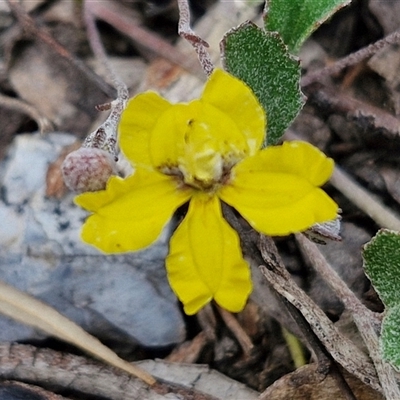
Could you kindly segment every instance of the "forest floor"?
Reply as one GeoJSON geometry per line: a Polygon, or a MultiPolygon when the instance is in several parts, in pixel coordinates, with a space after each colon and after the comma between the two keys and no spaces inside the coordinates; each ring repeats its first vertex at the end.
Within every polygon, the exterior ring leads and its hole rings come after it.
{"type": "MultiPolygon", "coordinates": [[[[129,384],[125,374],[93,361],[74,348],[49,338],[7,336],[7,341],[0,344],[0,381],[0,399],[17,399],[22,392],[30,399],[238,399],[350,399],[349,390],[338,384],[332,367],[322,374],[312,346],[304,341],[290,316],[269,293],[263,300],[252,298],[244,311],[235,316],[213,306],[196,316],[187,318],[177,305],[185,332],[176,343],[163,346],[148,346],[137,343],[126,345],[126,338],[98,336],[111,348],[129,361],[156,360],[147,362],[152,374],[193,389],[190,393],[175,385],[167,395],[129,384]],[[300,367],[295,355],[296,342],[288,333],[289,329],[301,338],[306,365],[300,367]],[[224,386],[225,394],[212,390],[224,386]],[[203,384],[196,386],[202,375],[203,384]]],[[[400,214],[400,122],[400,41],[373,49],[358,63],[331,74],[314,75],[317,71],[393,33],[400,25],[400,2],[371,0],[359,0],[340,10],[308,39],[299,55],[303,72],[302,89],[307,98],[305,106],[288,131],[287,138],[298,137],[313,144],[333,158],[339,171],[324,188],[341,207],[341,241],[333,241],[319,247],[327,260],[362,302],[371,310],[381,312],[383,307],[362,269],[362,246],[370,240],[381,227],[392,227],[368,208],[371,198],[395,217],[400,214]]],[[[101,64],[93,56],[79,2],[59,0],[24,1],[20,2],[29,14],[11,12],[6,2],[0,3],[0,160],[3,172],[10,157],[9,150],[19,136],[64,132],[72,135],[80,143],[104,118],[95,107],[113,99],[115,92],[101,64]]],[[[198,95],[205,80],[193,49],[177,35],[178,11],[175,0],[109,0],[93,3],[92,9],[109,60],[127,85],[131,96],[149,89],[157,90],[173,101],[185,101],[198,95]]],[[[274,240],[287,269],[298,284],[340,330],[358,346],[363,341],[352,325],[342,302],[312,269],[302,253],[294,236],[274,240]]],[[[210,52],[217,65],[219,53],[218,43],[224,33],[249,18],[260,24],[262,5],[240,8],[239,2],[191,1],[194,30],[210,43],[210,52]],[[231,3],[231,15],[220,15],[219,3],[231,3]]],[[[70,194],[63,185],[58,163],[51,162],[45,182],[46,198],[60,201],[70,194]]],[[[357,400],[379,399],[381,395],[341,369],[357,400]]],[[[0,278],[8,282],[9,271],[4,275],[0,270],[0,278]]],[[[6,189],[2,180],[2,201],[6,189]]],[[[60,157],[65,157],[66,151],[59,150],[60,157]]],[[[91,333],[96,335],[96,327],[91,327],[91,333]]]]}

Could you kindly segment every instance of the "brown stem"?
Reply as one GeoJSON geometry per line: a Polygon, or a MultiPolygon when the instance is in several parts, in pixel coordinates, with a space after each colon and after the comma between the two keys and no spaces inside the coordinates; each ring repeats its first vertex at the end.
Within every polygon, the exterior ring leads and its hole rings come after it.
{"type": "MultiPolygon", "coordinates": [[[[84,5],[84,14],[88,35],[89,41],[96,56],[101,62],[105,68],[117,91],[117,98],[110,105],[111,111],[105,122],[95,131],[88,135],[82,147],[91,147],[100,148],[109,152],[117,160],[118,153],[117,144],[117,136],[118,126],[122,113],[126,107],[129,96],[128,90],[126,84],[121,80],[112,67],[108,59],[95,23],[94,17],[91,11],[91,2],[85,0],[84,5]]],[[[100,107],[104,108],[104,104],[100,107]]]]}
{"type": "Polygon", "coordinates": [[[39,113],[39,111],[33,106],[19,99],[10,97],[0,94],[0,105],[6,108],[15,110],[26,114],[36,122],[38,126],[41,133],[48,132],[53,129],[53,125],[51,121],[47,118],[39,113]]]}
{"type": "Polygon", "coordinates": [[[175,47],[162,38],[156,35],[152,32],[143,27],[139,26],[134,19],[130,15],[130,10],[116,2],[104,1],[91,1],[90,6],[91,12],[98,18],[108,23],[140,45],[144,47],[174,64],[179,66],[195,75],[200,75],[200,68],[193,64],[192,60],[186,56],[175,47]]]}
{"type": "Polygon", "coordinates": [[[315,83],[303,88],[309,103],[328,113],[334,112],[340,114],[353,121],[363,129],[364,139],[368,142],[373,142],[376,136],[380,138],[391,145],[393,144],[393,139],[398,139],[400,136],[399,122],[397,118],[388,112],[382,109],[361,101],[332,88],[319,83],[315,83]]]}
{"type": "Polygon", "coordinates": [[[60,56],[65,59],[86,75],[91,80],[105,93],[112,98],[115,96],[114,90],[102,79],[86,66],[82,61],[78,59],[53,38],[44,28],[38,26],[32,18],[28,14],[19,3],[10,0],[6,0],[9,7],[21,26],[25,31],[26,33],[31,35],[45,44],[60,56]]]}
{"type": "Polygon", "coordinates": [[[226,325],[229,329],[234,335],[238,341],[244,353],[247,357],[250,356],[252,350],[254,346],[250,338],[244,330],[237,320],[232,314],[221,307],[217,306],[218,311],[226,325]]]}
{"type": "Polygon", "coordinates": [[[201,65],[203,69],[207,76],[210,76],[214,69],[214,65],[213,64],[210,56],[207,50],[209,46],[207,42],[194,33],[190,26],[190,11],[189,7],[188,0],[178,0],[179,14],[179,26],[178,31],[180,36],[187,40],[194,48],[198,56],[201,65]]]}
{"type": "Polygon", "coordinates": [[[367,358],[351,342],[340,335],[331,322],[319,308],[295,283],[283,265],[274,243],[270,237],[261,236],[253,230],[246,231],[230,207],[223,205],[224,216],[232,226],[239,234],[244,252],[256,261],[262,261],[257,265],[264,264],[261,268],[262,273],[266,276],[268,281],[280,295],[279,299],[282,306],[294,320],[298,329],[313,351],[317,359],[320,372],[325,373],[331,372],[338,385],[349,399],[354,400],[355,398],[340,372],[335,365],[335,360],[339,362],[355,375],[378,390],[380,387],[375,375],[375,370],[367,358]],[[348,350],[348,354],[342,354],[341,349],[344,345],[348,350]],[[268,265],[273,271],[268,270],[268,265]],[[311,317],[306,311],[310,311],[311,317]],[[285,290],[280,290],[285,286],[285,290]],[[304,307],[299,306],[304,303],[304,307]]]}
{"type": "Polygon", "coordinates": [[[337,74],[345,68],[352,66],[372,56],[378,51],[389,44],[399,43],[400,39],[400,30],[397,30],[384,38],[357,51],[337,61],[333,64],[325,67],[317,71],[309,73],[303,77],[301,83],[303,87],[307,86],[312,83],[320,80],[325,77],[329,75],[337,74]]]}
{"type": "Polygon", "coordinates": [[[400,398],[400,391],[396,379],[394,371],[382,358],[377,331],[380,331],[380,319],[371,311],[367,309],[342,280],[337,273],[329,264],[316,245],[302,235],[297,234],[296,239],[301,249],[303,254],[314,268],[332,288],[340,298],[347,310],[349,310],[358,329],[368,349],[370,356],[374,363],[384,393],[387,400],[395,400],[400,398]]]}

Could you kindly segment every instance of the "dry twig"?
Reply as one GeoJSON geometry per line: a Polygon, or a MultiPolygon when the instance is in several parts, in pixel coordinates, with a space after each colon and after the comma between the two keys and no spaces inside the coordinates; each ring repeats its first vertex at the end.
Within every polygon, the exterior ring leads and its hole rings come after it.
{"type": "Polygon", "coordinates": [[[335,89],[323,85],[319,83],[315,83],[304,88],[305,93],[308,97],[308,102],[324,112],[335,113],[342,115],[348,120],[354,121],[363,130],[365,141],[369,141],[378,135],[388,141],[395,139],[399,140],[400,134],[399,120],[394,116],[388,112],[382,109],[354,98],[335,89]]]}
{"type": "Polygon", "coordinates": [[[205,41],[192,30],[190,26],[190,11],[189,7],[188,0],[178,0],[179,14],[179,27],[178,31],[181,37],[185,38],[194,48],[198,56],[201,66],[208,77],[214,71],[214,66],[210,56],[207,50],[209,46],[207,42],[205,41]]]}
{"type": "Polygon", "coordinates": [[[120,117],[126,106],[129,96],[128,90],[126,84],[121,80],[112,67],[108,59],[95,24],[94,17],[91,11],[91,2],[85,0],[84,5],[84,14],[89,40],[96,56],[101,62],[105,68],[113,84],[117,91],[117,98],[110,105],[111,110],[109,116],[103,124],[93,132],[87,136],[82,147],[89,147],[100,148],[107,151],[117,159],[118,154],[117,143],[117,134],[120,117]]]}
{"type": "Polygon", "coordinates": [[[344,69],[348,67],[353,66],[366,59],[372,56],[381,49],[390,44],[400,43],[400,30],[397,30],[384,38],[357,51],[337,61],[331,65],[325,67],[317,71],[308,73],[302,78],[301,83],[304,88],[312,83],[319,81],[323,78],[329,75],[333,75],[338,73],[344,69]]]}
{"type": "Polygon", "coordinates": [[[247,334],[243,329],[237,320],[232,314],[221,307],[217,306],[218,311],[226,325],[234,335],[238,341],[246,357],[250,356],[252,350],[254,346],[250,338],[247,334]]]}
{"type": "Polygon", "coordinates": [[[192,73],[197,76],[200,72],[200,68],[195,65],[192,60],[185,55],[176,48],[161,37],[143,27],[139,26],[135,20],[131,16],[130,10],[116,2],[105,1],[97,2],[99,1],[92,2],[90,2],[90,11],[99,19],[105,21],[129,37],[135,42],[159,56],[164,58],[174,64],[192,73]]]}
{"type": "Polygon", "coordinates": [[[79,70],[84,73],[87,78],[92,81],[105,93],[112,98],[114,97],[114,90],[81,61],[72,54],[59,43],[43,28],[38,26],[32,18],[28,14],[19,3],[10,0],[6,0],[11,10],[24,30],[34,38],[39,40],[46,45],[60,56],[69,62],[79,70]]]}
{"type": "Polygon", "coordinates": [[[354,321],[368,349],[370,357],[373,361],[381,384],[382,390],[387,400],[396,400],[400,399],[400,390],[397,383],[393,368],[387,362],[383,361],[380,349],[378,337],[377,333],[380,329],[381,320],[371,311],[367,309],[341,279],[335,270],[329,264],[316,245],[300,234],[296,234],[296,239],[301,249],[303,254],[314,268],[331,287],[342,301],[346,309],[350,311],[354,321]]]}
{"type": "Polygon", "coordinates": [[[28,115],[31,118],[37,123],[39,130],[42,133],[51,131],[53,129],[53,125],[51,121],[47,118],[39,113],[39,111],[33,106],[19,99],[13,98],[0,94],[0,106],[18,111],[28,115]]]}
{"type": "Polygon", "coordinates": [[[323,312],[303,290],[299,288],[284,266],[274,243],[271,238],[260,236],[260,249],[267,266],[260,266],[262,273],[278,292],[297,308],[308,322],[313,331],[322,343],[334,360],[344,367],[348,371],[357,377],[366,384],[371,386],[375,390],[382,391],[374,367],[370,361],[351,341],[341,334],[323,312]]]}
{"type": "Polygon", "coordinates": [[[381,227],[391,229],[396,231],[400,231],[400,217],[389,208],[383,205],[382,202],[360,185],[340,168],[341,167],[336,166],[333,174],[330,180],[330,183],[369,216],[381,227]]]}

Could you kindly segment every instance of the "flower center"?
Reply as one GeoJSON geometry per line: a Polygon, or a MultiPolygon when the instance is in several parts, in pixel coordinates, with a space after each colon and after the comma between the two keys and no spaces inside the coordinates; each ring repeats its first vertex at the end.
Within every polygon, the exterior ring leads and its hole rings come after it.
{"type": "Polygon", "coordinates": [[[232,167],[246,157],[249,153],[249,147],[246,138],[231,119],[222,112],[211,105],[196,100],[186,105],[177,105],[163,115],[153,133],[151,143],[152,161],[159,171],[167,175],[171,175],[178,179],[183,186],[188,186],[203,191],[214,193],[229,180],[232,167]]]}
{"type": "Polygon", "coordinates": [[[220,187],[228,183],[231,177],[231,170],[234,165],[241,160],[236,157],[222,157],[219,153],[208,151],[206,152],[197,154],[192,158],[186,157],[177,165],[164,165],[159,168],[160,172],[173,177],[184,187],[189,186],[197,190],[211,193],[215,193],[220,187]]]}

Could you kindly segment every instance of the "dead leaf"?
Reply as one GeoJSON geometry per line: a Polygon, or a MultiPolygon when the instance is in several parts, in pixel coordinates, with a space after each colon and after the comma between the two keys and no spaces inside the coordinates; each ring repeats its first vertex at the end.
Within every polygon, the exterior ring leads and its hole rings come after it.
{"type": "MultiPolygon", "coordinates": [[[[328,400],[346,400],[336,383],[330,374],[326,375],[318,372],[316,364],[308,364],[291,373],[284,376],[269,387],[260,395],[259,400],[328,400]]],[[[346,380],[350,386],[356,398],[364,400],[384,400],[383,396],[349,374],[343,372],[346,380]]]]}

